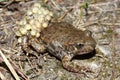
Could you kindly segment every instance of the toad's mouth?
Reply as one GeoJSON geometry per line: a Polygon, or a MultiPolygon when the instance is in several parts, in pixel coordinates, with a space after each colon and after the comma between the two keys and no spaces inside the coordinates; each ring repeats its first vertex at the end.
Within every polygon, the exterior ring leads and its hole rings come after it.
{"type": "Polygon", "coordinates": [[[93,51],[96,49],[88,45],[84,46],[80,47],[82,48],[78,48],[74,51],[73,52],[77,54],[75,55],[81,55],[93,52],[93,51]]]}

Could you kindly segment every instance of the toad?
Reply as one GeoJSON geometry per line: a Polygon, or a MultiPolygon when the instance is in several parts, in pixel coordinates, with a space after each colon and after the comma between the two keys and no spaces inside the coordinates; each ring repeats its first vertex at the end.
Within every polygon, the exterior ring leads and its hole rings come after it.
{"type": "Polygon", "coordinates": [[[38,52],[44,52],[42,51],[47,50],[48,52],[61,60],[63,67],[69,71],[76,72],[80,72],[81,70],[85,70],[87,69],[83,66],[78,66],[81,65],[73,62],[72,61],[72,60],[74,56],[88,54],[94,51],[96,44],[95,40],[92,38],[91,33],[89,30],[82,31],[77,29],[72,25],[66,22],[54,22],[56,23],[52,23],[46,28],[41,31],[41,37],[37,39],[32,39],[29,41],[29,45],[30,45],[38,52]]]}

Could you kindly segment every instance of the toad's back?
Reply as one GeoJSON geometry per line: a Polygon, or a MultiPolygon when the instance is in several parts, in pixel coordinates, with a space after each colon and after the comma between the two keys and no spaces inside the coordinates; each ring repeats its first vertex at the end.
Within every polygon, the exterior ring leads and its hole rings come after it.
{"type": "Polygon", "coordinates": [[[83,36],[85,35],[84,32],[84,31],[77,30],[77,29],[72,26],[72,25],[65,22],[61,22],[59,23],[53,23],[47,28],[43,30],[41,36],[42,34],[42,38],[44,42],[49,43],[53,41],[58,41],[63,45],[67,45],[71,44],[80,43],[83,41],[83,36]]]}

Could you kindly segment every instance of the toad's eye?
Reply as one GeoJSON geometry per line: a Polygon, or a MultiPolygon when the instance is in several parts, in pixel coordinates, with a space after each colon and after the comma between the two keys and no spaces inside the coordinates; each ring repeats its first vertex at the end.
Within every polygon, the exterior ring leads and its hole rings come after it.
{"type": "Polygon", "coordinates": [[[81,48],[85,45],[78,43],[76,46],[76,48],[80,49],[81,48]]]}
{"type": "Polygon", "coordinates": [[[91,36],[92,34],[92,32],[88,30],[83,31],[86,33],[85,36],[91,36]]]}

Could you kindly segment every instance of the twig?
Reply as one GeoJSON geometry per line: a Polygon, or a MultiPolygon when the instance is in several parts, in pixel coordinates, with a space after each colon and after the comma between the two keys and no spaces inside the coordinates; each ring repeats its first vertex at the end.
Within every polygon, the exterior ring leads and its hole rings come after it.
{"type": "Polygon", "coordinates": [[[54,1],[55,0],[51,0],[52,3],[59,11],[60,9],[56,4],[54,1]]]}
{"type": "Polygon", "coordinates": [[[101,23],[99,24],[110,26],[120,26],[120,23],[113,23],[115,24],[109,23],[101,23]]]}
{"type": "Polygon", "coordinates": [[[14,0],[12,0],[8,2],[7,3],[5,6],[2,7],[4,8],[11,4],[13,1],[14,3],[14,0]]]}
{"type": "Polygon", "coordinates": [[[60,17],[58,18],[58,22],[62,21],[68,13],[72,11],[74,9],[72,8],[70,9],[66,12],[60,17]]]}
{"type": "MultiPolygon", "coordinates": [[[[104,18],[99,20],[95,20],[93,21],[87,22],[83,25],[81,26],[87,27],[91,25],[98,24],[98,23],[107,19],[107,17],[104,18]]],[[[102,24],[101,22],[100,24],[102,24]]]]}
{"type": "Polygon", "coordinates": [[[16,80],[20,80],[19,76],[17,74],[10,63],[0,49],[0,54],[2,57],[5,63],[13,75],[16,80]]]}
{"type": "MultiPolygon", "coordinates": [[[[112,61],[111,59],[112,67],[112,72],[110,80],[115,80],[116,76],[116,72],[115,74],[116,69],[116,65],[115,61],[117,60],[115,60],[116,54],[116,46],[115,48],[116,44],[116,36],[115,38],[116,34],[114,30],[112,34],[112,43],[111,41],[112,45],[111,47],[112,49],[112,56],[111,54],[112,58],[111,56],[112,61]]],[[[116,18],[113,19],[113,24],[112,22],[113,26],[118,19],[117,15],[116,18]]],[[[117,29],[115,28],[117,27],[112,27],[113,30],[117,29]]],[[[113,12],[116,14],[116,11],[113,12]]]]}
{"type": "Polygon", "coordinates": [[[90,13],[90,10],[88,14],[90,14],[88,15],[93,14],[103,12],[111,12],[116,11],[120,11],[120,8],[116,8],[116,9],[104,10],[100,10],[102,9],[95,11],[91,11],[90,13]]]}
{"type": "Polygon", "coordinates": [[[11,59],[9,59],[9,60],[17,73],[25,80],[29,80],[29,78],[25,75],[23,71],[22,71],[13,63],[11,59]]]}

